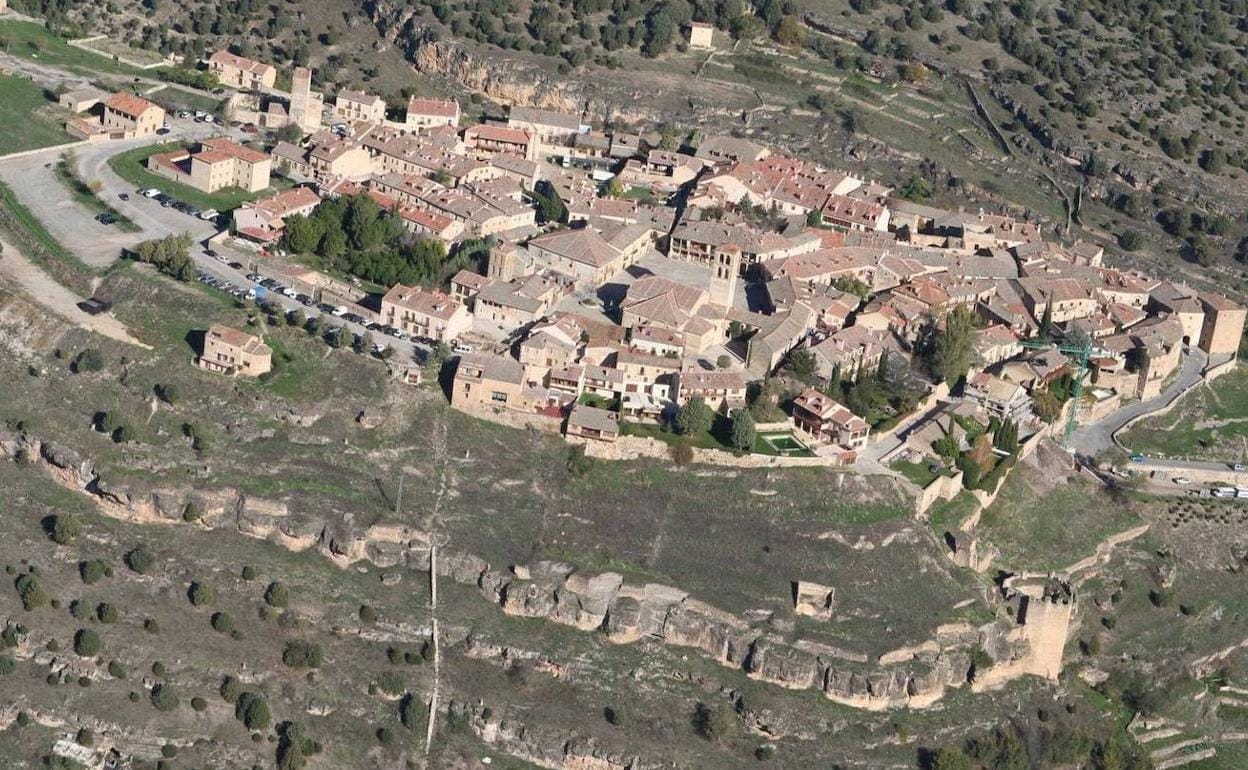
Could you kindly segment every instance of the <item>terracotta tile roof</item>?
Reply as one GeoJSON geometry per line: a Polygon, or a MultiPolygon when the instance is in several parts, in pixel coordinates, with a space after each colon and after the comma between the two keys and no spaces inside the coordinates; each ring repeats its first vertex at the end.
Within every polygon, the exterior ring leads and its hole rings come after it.
{"type": "Polygon", "coordinates": [[[260,74],[271,68],[270,65],[233,54],[228,51],[222,50],[214,53],[209,59],[209,63],[221,66],[229,66],[256,74],[260,74]]]}
{"type": "Polygon", "coordinates": [[[211,338],[219,340],[225,344],[238,348],[248,353],[259,353],[268,352],[269,348],[256,336],[219,324],[213,324],[206,334],[211,338]]]}
{"type": "Polygon", "coordinates": [[[258,163],[270,159],[269,155],[237,143],[228,139],[220,138],[216,139],[206,139],[201,142],[202,147],[215,152],[223,153],[227,157],[237,159],[249,163],[258,163]]]}
{"type": "Polygon", "coordinates": [[[449,118],[457,118],[460,113],[459,104],[453,100],[441,100],[425,98],[419,98],[414,96],[409,99],[407,107],[407,114],[425,115],[449,118]]]}
{"type": "Polygon", "coordinates": [[[424,315],[445,320],[451,319],[462,306],[457,300],[441,292],[396,284],[384,295],[383,302],[393,304],[424,315]]]}
{"type": "Polygon", "coordinates": [[[812,388],[808,388],[793,401],[794,408],[800,408],[814,415],[821,420],[828,420],[845,429],[853,431],[866,430],[868,426],[864,419],[855,415],[846,407],[834,399],[812,388]]]}
{"type": "Polygon", "coordinates": [[[529,144],[531,140],[528,132],[518,129],[489,124],[474,125],[465,130],[464,137],[465,141],[479,140],[513,144],[529,144]]]}
{"type": "Polygon", "coordinates": [[[109,110],[135,118],[142,116],[148,109],[160,109],[158,106],[147,100],[133,94],[122,92],[111,95],[105,104],[109,110]]]}

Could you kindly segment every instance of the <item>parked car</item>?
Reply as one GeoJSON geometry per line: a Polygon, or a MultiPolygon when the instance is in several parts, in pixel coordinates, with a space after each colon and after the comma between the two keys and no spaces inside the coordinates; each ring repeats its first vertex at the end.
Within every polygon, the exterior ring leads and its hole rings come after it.
{"type": "Polygon", "coordinates": [[[1232,464],[1232,469],[1237,472],[1241,472],[1245,471],[1245,465],[1238,463],[1232,464]]]}
{"type": "Polygon", "coordinates": [[[245,267],[241,264],[243,263],[236,262],[228,262],[228,266],[236,270],[241,270],[245,267]]]}
{"type": "Polygon", "coordinates": [[[350,312],[345,312],[342,316],[344,320],[351,322],[351,323],[362,324],[364,320],[362,317],[357,314],[350,312]]]}
{"type": "Polygon", "coordinates": [[[298,297],[298,293],[293,289],[289,287],[283,287],[280,291],[283,295],[289,298],[294,299],[298,297]]]}
{"type": "Polygon", "coordinates": [[[162,194],[160,190],[156,188],[148,188],[148,189],[139,191],[142,196],[146,198],[152,199],[156,198],[162,194]]]}
{"type": "Polygon", "coordinates": [[[210,248],[206,248],[204,251],[205,255],[214,258],[218,257],[218,252],[210,248]]]}
{"type": "Polygon", "coordinates": [[[119,199],[123,201],[128,201],[130,197],[128,193],[122,192],[123,193],[119,193],[119,199]]]}
{"type": "Polygon", "coordinates": [[[241,127],[241,131],[245,133],[252,134],[258,134],[260,129],[254,124],[247,124],[241,127]]]}
{"type": "Polygon", "coordinates": [[[1136,463],[1141,463],[1145,461],[1145,455],[1138,453],[1130,455],[1130,461],[1136,463]]]}
{"type": "Polygon", "coordinates": [[[298,302],[306,307],[312,307],[315,303],[313,298],[305,294],[299,293],[294,297],[298,302]]]}
{"type": "Polygon", "coordinates": [[[208,209],[198,213],[198,218],[205,221],[210,221],[214,220],[219,216],[219,212],[215,209],[208,209]]]}
{"type": "Polygon", "coordinates": [[[456,343],[453,348],[453,352],[460,354],[468,354],[474,352],[473,347],[465,344],[460,343],[456,343]]]}
{"type": "Polygon", "coordinates": [[[337,317],[341,317],[345,316],[348,312],[348,308],[344,306],[338,306],[331,309],[331,314],[337,317]]]}
{"type": "Polygon", "coordinates": [[[1178,485],[1184,486],[1191,485],[1192,483],[1191,479],[1184,477],[1174,478],[1174,483],[1178,485]]]}
{"type": "Polygon", "coordinates": [[[163,127],[156,130],[156,135],[166,135],[171,133],[171,129],[167,127],[163,127]]]}
{"type": "Polygon", "coordinates": [[[95,220],[101,224],[108,226],[116,223],[116,218],[107,212],[96,215],[95,220]]]}

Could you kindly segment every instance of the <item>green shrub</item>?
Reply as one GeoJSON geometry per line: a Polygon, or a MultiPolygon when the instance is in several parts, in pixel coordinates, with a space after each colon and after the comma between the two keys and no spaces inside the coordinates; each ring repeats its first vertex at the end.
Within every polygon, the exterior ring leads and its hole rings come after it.
{"type": "Polygon", "coordinates": [[[97,559],[79,561],[79,573],[83,583],[90,585],[95,583],[104,578],[112,576],[112,569],[105,561],[97,559]]]}
{"type": "Polygon", "coordinates": [[[107,669],[109,674],[116,679],[125,679],[127,675],[127,671],[124,665],[116,660],[114,660],[109,662],[107,669]]]}
{"type": "Polygon", "coordinates": [[[74,636],[74,649],[75,653],[82,657],[93,657],[99,653],[102,647],[101,641],[97,633],[90,629],[79,629],[74,636]]]}
{"type": "Polygon", "coordinates": [[[63,545],[67,545],[77,538],[81,531],[82,525],[81,518],[73,514],[55,514],[51,518],[49,533],[54,542],[63,545]]]}
{"type": "Polygon", "coordinates": [[[202,697],[196,696],[192,698],[190,703],[193,710],[199,713],[207,709],[207,701],[202,697]]]}
{"type": "Polygon", "coordinates": [[[235,704],[235,716],[240,721],[250,730],[257,731],[267,729],[271,719],[269,708],[265,699],[262,694],[252,691],[247,691],[240,693],[235,704]]]}
{"type": "Polygon", "coordinates": [[[44,590],[42,581],[38,574],[31,572],[16,577],[15,584],[21,603],[27,612],[48,604],[48,597],[44,590]]]}
{"type": "Polygon", "coordinates": [[[214,602],[216,597],[214,589],[206,582],[199,580],[195,580],[191,584],[188,590],[187,595],[192,605],[197,607],[214,602]]]}
{"type": "Polygon", "coordinates": [[[96,609],[96,616],[101,623],[110,624],[116,622],[119,617],[119,613],[115,606],[107,603],[100,603],[96,609]]]}
{"type": "Polygon", "coordinates": [[[287,643],[282,655],[282,662],[289,667],[296,668],[318,668],[322,665],[323,659],[322,650],[318,644],[304,640],[292,640],[287,643]]]}
{"type": "Polygon", "coordinates": [[[226,675],[223,679],[219,689],[220,694],[224,701],[228,703],[235,703],[242,691],[241,683],[234,676],[226,675]]]}
{"type": "Polygon", "coordinates": [[[289,597],[288,589],[281,582],[273,581],[267,588],[264,594],[264,600],[269,606],[283,608],[288,605],[289,597]]]}
{"type": "Polygon", "coordinates": [[[155,557],[143,546],[137,546],[125,555],[124,560],[128,567],[132,570],[137,573],[146,575],[151,573],[155,566],[155,557]]]}
{"type": "Polygon", "coordinates": [[[242,568],[241,576],[244,581],[249,581],[254,580],[257,575],[257,573],[254,567],[250,565],[247,565],[242,568]]]}
{"type": "Polygon", "coordinates": [[[180,705],[180,699],[176,691],[171,684],[165,683],[159,683],[154,686],[151,691],[150,696],[151,703],[158,711],[167,712],[175,710],[180,705]]]}
{"type": "Polygon", "coordinates": [[[231,615],[225,612],[215,612],[211,618],[211,625],[213,629],[221,633],[229,633],[234,627],[234,621],[231,615]]]}
{"type": "Polygon", "coordinates": [[[92,348],[88,348],[81,351],[75,358],[72,365],[73,371],[77,373],[84,373],[97,372],[103,369],[105,364],[105,360],[103,355],[99,350],[92,348]]]}
{"type": "Polygon", "coordinates": [[[16,668],[16,661],[11,655],[0,655],[0,676],[6,676],[12,673],[16,668]]]}
{"type": "Polygon", "coordinates": [[[377,619],[377,612],[372,606],[365,604],[367,605],[361,605],[358,612],[359,619],[364,623],[369,624],[375,623],[377,619]]]}

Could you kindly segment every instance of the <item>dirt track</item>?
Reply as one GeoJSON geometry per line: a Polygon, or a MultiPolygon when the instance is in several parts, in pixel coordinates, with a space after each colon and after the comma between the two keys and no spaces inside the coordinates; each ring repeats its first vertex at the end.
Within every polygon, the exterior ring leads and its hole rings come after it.
{"type": "Polygon", "coordinates": [[[0,255],[0,275],[10,279],[36,302],[76,325],[110,338],[146,349],[151,348],[132,336],[124,324],[109,315],[90,316],[75,305],[81,299],[55,281],[7,241],[0,241],[3,251],[0,255]]]}

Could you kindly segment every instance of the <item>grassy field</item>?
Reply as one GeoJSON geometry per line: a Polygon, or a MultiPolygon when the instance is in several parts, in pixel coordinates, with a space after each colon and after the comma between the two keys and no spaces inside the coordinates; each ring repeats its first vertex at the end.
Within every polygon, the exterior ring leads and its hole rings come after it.
{"type": "Polygon", "coordinates": [[[145,74],[142,70],[117,62],[106,56],[71,46],[63,39],[37,23],[8,19],[0,21],[0,49],[12,55],[52,66],[61,67],[85,74],[98,72],[114,74],[133,75],[145,74]]]}
{"type": "MultiPolygon", "coordinates": [[[[1037,465],[1034,458],[1018,464],[1011,472],[995,502],[983,512],[977,531],[1001,552],[1001,562],[1013,569],[1045,570],[1063,568],[1093,553],[1097,545],[1108,536],[1128,529],[1140,523],[1141,519],[1128,507],[1113,499],[1097,484],[1059,465],[1062,456],[1053,453],[1056,457],[1046,457],[1043,465],[1037,465]]],[[[1048,454],[1042,447],[1040,455],[1048,454]]]]}
{"type": "Polygon", "coordinates": [[[1239,365],[1235,370],[1204,386],[1193,389],[1170,413],[1140,420],[1122,436],[1123,443],[1135,451],[1147,454],[1183,458],[1241,461],[1245,456],[1248,445],[1248,368],[1239,365]]]}
{"type": "Polygon", "coordinates": [[[23,78],[0,74],[0,155],[71,142],[73,139],[60,126],[45,118],[39,111],[54,102],[50,101],[41,87],[23,78]]]}
{"type": "Polygon", "coordinates": [[[178,144],[159,144],[136,148],[111,157],[108,164],[117,174],[140,189],[155,187],[182,201],[204,210],[213,209],[223,213],[228,212],[245,202],[263,197],[290,186],[290,182],[280,177],[271,177],[271,187],[253,194],[236,187],[226,188],[213,193],[206,193],[149,172],[144,165],[147,158],[155,154],[174,151],[183,148],[178,144]]]}

